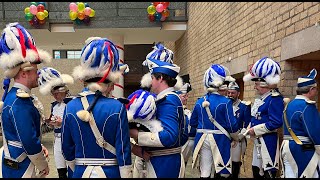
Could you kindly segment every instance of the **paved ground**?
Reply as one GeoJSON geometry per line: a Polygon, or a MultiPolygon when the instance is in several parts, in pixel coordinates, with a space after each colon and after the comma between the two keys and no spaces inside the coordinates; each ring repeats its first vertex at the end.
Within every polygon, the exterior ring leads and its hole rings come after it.
{"type": "MultiPolygon", "coordinates": [[[[48,177],[49,178],[56,178],[59,176],[55,167],[55,163],[53,155],[53,141],[54,139],[53,132],[50,133],[44,134],[42,139],[42,143],[46,146],[49,151],[49,155],[50,161],[49,160],[50,173],[48,177]]],[[[198,178],[200,177],[199,172],[197,169],[192,169],[191,166],[191,159],[189,159],[186,169],[186,173],[185,177],[188,178],[198,178]]],[[[0,144],[2,147],[2,136],[0,139],[0,144]]],[[[239,177],[244,177],[241,173],[241,176],[239,177]]]]}

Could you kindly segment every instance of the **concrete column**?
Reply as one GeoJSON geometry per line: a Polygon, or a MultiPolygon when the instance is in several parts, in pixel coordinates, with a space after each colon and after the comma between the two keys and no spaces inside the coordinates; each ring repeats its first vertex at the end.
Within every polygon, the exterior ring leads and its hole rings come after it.
{"type": "MultiPolygon", "coordinates": [[[[113,42],[117,47],[119,53],[120,63],[124,63],[124,37],[121,35],[112,35],[108,36],[107,34],[107,38],[113,42]]],[[[116,83],[115,82],[114,89],[111,94],[112,94],[112,97],[116,97],[116,98],[125,96],[124,95],[124,77],[122,76],[119,81],[120,82],[116,83]]]]}

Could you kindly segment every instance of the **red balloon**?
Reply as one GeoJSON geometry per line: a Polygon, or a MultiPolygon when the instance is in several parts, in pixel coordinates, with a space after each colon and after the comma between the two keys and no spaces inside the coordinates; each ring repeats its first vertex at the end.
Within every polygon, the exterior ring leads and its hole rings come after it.
{"type": "Polygon", "coordinates": [[[38,12],[44,12],[45,8],[42,4],[39,4],[37,7],[38,12]]]}
{"type": "Polygon", "coordinates": [[[169,6],[170,2],[162,2],[162,3],[164,7],[165,10],[168,6],[169,6]]]}
{"type": "Polygon", "coordinates": [[[29,22],[32,27],[33,25],[33,20],[30,20],[29,22]]]}
{"type": "Polygon", "coordinates": [[[159,4],[161,3],[159,2],[153,2],[153,4],[155,7],[159,4]]]}
{"type": "Polygon", "coordinates": [[[148,18],[150,22],[156,21],[155,20],[155,19],[154,15],[150,15],[149,13],[148,18]]]}

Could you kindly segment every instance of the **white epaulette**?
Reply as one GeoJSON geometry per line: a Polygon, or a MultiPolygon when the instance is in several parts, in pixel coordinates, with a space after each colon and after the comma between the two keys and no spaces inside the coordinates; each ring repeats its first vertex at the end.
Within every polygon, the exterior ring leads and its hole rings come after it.
{"type": "Polygon", "coordinates": [[[29,98],[32,96],[30,94],[25,91],[21,89],[18,89],[16,93],[16,96],[20,98],[29,98]]]}
{"type": "Polygon", "coordinates": [[[305,101],[309,104],[315,104],[316,102],[317,101],[307,100],[305,101]]]}
{"type": "Polygon", "coordinates": [[[280,96],[280,93],[275,91],[274,90],[271,94],[271,96],[277,97],[275,96],[280,96]]]}
{"type": "Polygon", "coordinates": [[[247,106],[251,105],[251,101],[240,101],[247,106]]]}

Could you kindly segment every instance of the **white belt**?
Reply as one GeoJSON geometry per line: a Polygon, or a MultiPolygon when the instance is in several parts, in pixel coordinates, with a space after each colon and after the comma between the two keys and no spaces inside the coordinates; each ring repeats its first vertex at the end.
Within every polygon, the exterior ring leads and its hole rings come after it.
{"type": "MultiPolygon", "coordinates": [[[[296,136],[301,140],[299,141],[303,141],[307,143],[312,143],[311,139],[309,137],[301,136],[296,136]]],[[[293,138],[289,135],[284,135],[283,140],[293,140],[293,138]]]]}
{"type": "Polygon", "coordinates": [[[94,158],[77,158],[75,159],[75,163],[76,165],[80,165],[97,166],[111,166],[118,165],[117,160],[116,158],[110,159],[94,158]]]}
{"type": "Polygon", "coordinates": [[[181,153],[181,147],[177,147],[177,148],[166,149],[160,150],[148,151],[148,154],[149,152],[151,156],[161,156],[174,154],[181,153]]]}
{"type": "Polygon", "coordinates": [[[61,133],[54,133],[54,137],[61,138],[61,133]]]}
{"type": "Polygon", "coordinates": [[[225,134],[223,132],[219,130],[215,130],[203,129],[197,129],[197,132],[201,133],[210,134],[225,134]]]}

